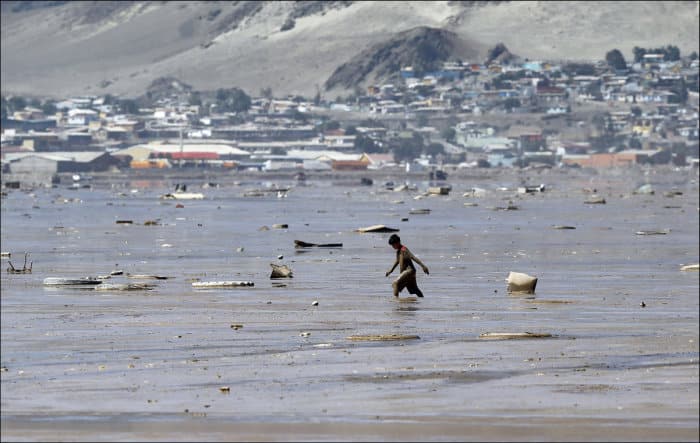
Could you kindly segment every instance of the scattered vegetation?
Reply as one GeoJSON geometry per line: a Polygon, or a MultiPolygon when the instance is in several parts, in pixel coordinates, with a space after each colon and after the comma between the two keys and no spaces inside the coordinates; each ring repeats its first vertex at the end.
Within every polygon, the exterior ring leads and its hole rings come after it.
{"type": "Polygon", "coordinates": [[[639,47],[635,46],[633,49],[634,58],[634,62],[637,63],[641,62],[646,54],[664,54],[664,61],[676,61],[680,60],[681,55],[680,50],[677,46],[671,45],[667,45],[666,47],[654,48],[652,49],[639,47]]]}

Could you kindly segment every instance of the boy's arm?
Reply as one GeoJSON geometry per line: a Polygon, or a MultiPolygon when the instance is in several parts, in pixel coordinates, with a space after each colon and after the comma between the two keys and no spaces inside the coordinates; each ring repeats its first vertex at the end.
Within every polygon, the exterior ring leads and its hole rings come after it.
{"type": "Polygon", "coordinates": [[[389,276],[393,271],[399,263],[398,258],[397,258],[390,269],[385,274],[385,276],[389,276]]]}
{"type": "Polygon", "coordinates": [[[422,267],[423,271],[427,274],[429,274],[429,269],[425,266],[421,260],[412,253],[409,250],[409,253],[412,259],[422,267]]]}

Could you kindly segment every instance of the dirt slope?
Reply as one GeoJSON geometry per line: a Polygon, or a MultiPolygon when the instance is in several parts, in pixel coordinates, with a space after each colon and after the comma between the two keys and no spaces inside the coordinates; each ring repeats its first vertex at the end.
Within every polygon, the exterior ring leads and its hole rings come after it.
{"type": "Polygon", "coordinates": [[[534,2],[380,2],[279,2],[43,2],[50,6],[13,12],[15,2],[2,2],[2,93],[46,95],[95,94],[140,95],[156,77],[174,76],[200,90],[237,86],[256,96],[262,88],[270,87],[275,95],[294,94],[313,96],[318,88],[328,97],[352,90],[340,84],[328,92],[323,85],[339,67],[375,45],[390,41],[402,32],[423,26],[451,31],[461,39],[462,48],[481,62],[489,49],[502,41],[511,52],[532,59],[601,59],[614,47],[631,59],[633,47],[679,46],[682,55],[698,50],[698,1],[680,2],[534,2]]]}

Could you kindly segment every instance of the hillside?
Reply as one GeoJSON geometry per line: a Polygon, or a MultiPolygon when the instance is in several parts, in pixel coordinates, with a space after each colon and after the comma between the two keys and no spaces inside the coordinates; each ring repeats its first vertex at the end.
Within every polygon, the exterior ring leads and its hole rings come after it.
{"type": "Polygon", "coordinates": [[[397,65],[422,60],[411,40],[430,44],[439,57],[453,57],[471,61],[485,61],[489,50],[501,42],[515,55],[532,59],[600,60],[615,47],[631,60],[633,47],[679,46],[683,55],[698,50],[698,2],[560,2],[556,1],[400,2],[303,1],[297,2],[217,1],[201,2],[61,2],[2,2],[2,93],[61,97],[74,94],[112,94],[131,97],[142,94],[155,78],[174,77],[201,91],[237,86],[255,96],[264,88],[271,88],[275,96],[297,94],[311,97],[318,91],[331,98],[365,84],[386,78],[397,65]]]}

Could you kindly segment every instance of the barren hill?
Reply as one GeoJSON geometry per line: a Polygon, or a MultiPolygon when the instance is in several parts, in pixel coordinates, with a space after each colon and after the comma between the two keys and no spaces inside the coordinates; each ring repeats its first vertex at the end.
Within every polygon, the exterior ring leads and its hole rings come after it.
{"type": "Polygon", "coordinates": [[[634,46],[653,48],[671,44],[680,47],[682,56],[698,50],[698,1],[594,2],[561,1],[389,2],[378,1],[184,2],[92,2],[72,1],[22,2],[2,1],[2,94],[45,95],[60,97],[73,94],[112,94],[126,96],[140,96],[155,78],[174,77],[201,91],[225,87],[239,87],[255,96],[264,88],[271,88],[274,95],[297,94],[311,97],[318,91],[331,97],[352,90],[356,81],[362,86],[385,77],[396,65],[417,60],[409,39],[430,43],[441,57],[454,57],[469,61],[484,61],[490,49],[502,42],[512,53],[532,59],[600,60],[609,50],[617,48],[630,60],[634,46]]]}

